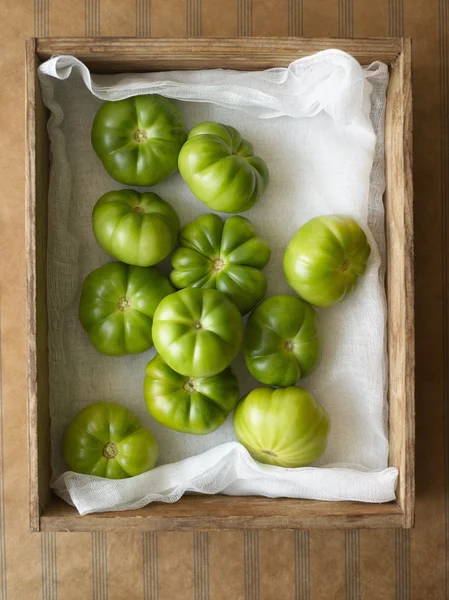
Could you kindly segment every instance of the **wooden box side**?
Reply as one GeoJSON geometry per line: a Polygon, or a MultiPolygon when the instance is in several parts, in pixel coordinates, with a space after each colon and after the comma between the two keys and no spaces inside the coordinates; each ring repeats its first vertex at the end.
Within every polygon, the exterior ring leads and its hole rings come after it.
{"type": "Polygon", "coordinates": [[[388,527],[411,526],[413,519],[413,399],[414,383],[413,360],[413,284],[411,188],[411,151],[410,42],[397,39],[374,40],[236,39],[229,40],[185,39],[171,40],[149,39],[84,39],[37,39],[26,51],[31,55],[27,61],[28,97],[27,105],[28,143],[27,200],[28,204],[28,294],[30,346],[29,353],[30,421],[30,480],[32,528],[53,531],[103,530],[132,528],[145,529],[266,529],[283,528],[388,527]],[[387,281],[389,312],[388,335],[390,367],[390,464],[401,469],[397,503],[378,505],[348,502],[334,503],[300,500],[269,500],[262,498],[184,497],[175,505],[153,504],[131,513],[108,513],[80,517],[75,509],[49,496],[50,465],[49,448],[48,380],[46,325],[47,321],[45,295],[46,213],[48,185],[48,141],[45,130],[46,116],[36,85],[37,58],[44,60],[55,54],[74,54],[94,70],[106,72],[225,67],[248,70],[284,66],[293,60],[334,46],[349,53],[364,65],[379,59],[392,66],[387,106],[386,131],[387,186],[386,191],[387,251],[387,281]]]}
{"type": "Polygon", "coordinates": [[[412,140],[411,40],[404,39],[402,52],[391,65],[387,101],[385,132],[386,187],[385,200],[387,251],[388,354],[389,360],[389,425],[390,465],[399,468],[399,479],[397,489],[397,501],[404,514],[404,527],[412,527],[414,519],[414,498],[415,494],[414,477],[415,423],[414,397],[415,389],[414,290],[413,213],[412,140]]]}
{"type": "Polygon", "coordinates": [[[50,494],[50,443],[49,388],[47,345],[47,283],[46,279],[48,182],[49,176],[49,144],[46,128],[48,115],[41,98],[37,74],[38,60],[36,52],[36,41],[30,38],[26,43],[26,233],[27,312],[28,425],[29,447],[29,489],[30,527],[33,532],[39,530],[41,510],[48,505],[50,494]]]}

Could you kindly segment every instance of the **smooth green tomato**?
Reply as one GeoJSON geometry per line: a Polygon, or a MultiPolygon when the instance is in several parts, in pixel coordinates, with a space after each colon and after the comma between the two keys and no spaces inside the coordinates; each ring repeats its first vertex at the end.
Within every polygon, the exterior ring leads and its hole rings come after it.
{"type": "Polygon", "coordinates": [[[359,277],[364,274],[371,249],[364,232],[352,217],[338,215],[315,217],[300,227],[287,246],[283,261],[284,274],[288,283],[298,295],[314,306],[327,307],[342,301],[353,289],[359,277]]]}
{"type": "Polygon", "coordinates": [[[326,449],[330,423],[327,411],[317,403],[311,394],[298,385],[285,388],[260,387],[253,390],[239,402],[234,412],[234,430],[238,441],[244,445],[254,459],[263,463],[292,468],[307,466],[320,458],[326,449]]]}
{"type": "Polygon", "coordinates": [[[104,194],[95,204],[92,215],[93,232],[100,245],[111,255],[123,262],[128,264],[145,267],[153,265],[163,260],[174,248],[179,230],[179,219],[173,208],[159,196],[152,192],[139,193],[133,190],[118,190],[104,194]]]}
{"type": "Polygon", "coordinates": [[[113,102],[105,102],[96,113],[93,124],[91,138],[93,148],[111,177],[124,185],[149,187],[155,185],[176,171],[179,152],[186,139],[186,133],[182,115],[174,103],[166,98],[155,94],[136,96],[113,102]]]}
{"type": "Polygon", "coordinates": [[[187,141],[181,149],[178,160],[178,165],[180,173],[194,195],[209,208],[217,212],[239,213],[249,210],[260,198],[265,191],[269,181],[269,172],[266,164],[260,157],[255,156],[252,145],[241,137],[240,133],[233,127],[207,121],[197,125],[189,132],[187,141]]]}
{"type": "Polygon", "coordinates": [[[106,264],[90,273],[83,282],[78,313],[81,324],[87,333],[93,346],[101,353],[114,356],[142,353],[153,346],[152,331],[153,316],[160,301],[174,290],[168,279],[154,267],[143,267],[131,266],[118,262],[106,264]]]}
{"type": "Polygon", "coordinates": [[[193,288],[186,288],[164,298],[160,303],[154,315],[152,333],[155,346],[158,352],[171,368],[178,373],[191,377],[206,377],[216,375],[225,370],[238,353],[242,339],[242,318],[235,304],[224,294],[216,290],[193,288]]]}
{"type": "Polygon", "coordinates": [[[318,365],[321,355],[321,342],[319,334],[319,322],[318,315],[312,306],[298,297],[287,295],[277,295],[266,299],[257,306],[251,314],[246,325],[244,337],[244,353],[246,365],[253,376],[263,384],[286,387],[293,385],[300,379],[311,373],[318,365]]]}
{"type": "Polygon", "coordinates": [[[191,378],[179,374],[169,367],[158,353],[147,365],[144,386],[144,397],[149,412],[158,422],[174,430],[185,433],[203,435],[214,431],[223,424],[229,414],[235,406],[239,398],[239,388],[237,378],[229,367],[215,376],[191,378]]]}

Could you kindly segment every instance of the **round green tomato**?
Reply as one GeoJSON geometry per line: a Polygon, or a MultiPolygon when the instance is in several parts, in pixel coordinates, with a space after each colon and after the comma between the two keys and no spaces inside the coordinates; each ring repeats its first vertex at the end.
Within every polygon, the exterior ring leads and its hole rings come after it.
{"type": "Polygon", "coordinates": [[[175,104],[166,98],[155,94],[137,96],[113,102],[105,102],[98,111],[94,119],[91,136],[92,146],[111,177],[123,184],[148,187],[157,184],[177,170],[177,161],[179,152],[186,138],[186,133],[182,116],[175,104]]]}
{"type": "Polygon", "coordinates": [[[312,395],[301,387],[292,386],[278,389],[263,387],[254,389],[238,403],[234,413],[234,429],[238,441],[244,445],[254,459],[263,463],[292,468],[306,466],[320,458],[326,449],[330,423],[327,411],[315,401],[312,395]]]}
{"type": "Polygon", "coordinates": [[[142,193],[132,190],[119,190],[107,193],[98,200],[94,207],[92,217],[94,235],[101,246],[110,254],[125,263],[144,267],[153,265],[164,259],[174,248],[179,230],[179,219],[173,208],[155,193],[151,192],[142,193]]]}
{"type": "Polygon", "coordinates": [[[89,405],[81,410],[72,421],[65,432],[63,446],[64,458],[69,470],[80,473],[113,479],[121,479],[139,475],[154,468],[158,459],[158,443],[150,431],[142,428],[138,419],[130,410],[123,406],[109,402],[98,402],[89,405]]]}
{"type": "Polygon", "coordinates": [[[238,213],[248,210],[256,203],[265,191],[269,181],[269,173],[266,163],[259,157],[254,155],[252,145],[241,137],[238,131],[232,127],[212,122],[203,122],[194,127],[189,133],[187,141],[182,148],[178,160],[179,171],[194,195],[210,209],[221,212],[238,213]]]}
{"type": "Polygon", "coordinates": [[[178,373],[190,377],[207,377],[215,375],[225,370],[238,353],[242,338],[242,318],[236,306],[221,292],[209,289],[185,288],[163,299],[154,313],[152,334],[156,349],[169,366],[178,373]]]}
{"type": "Polygon", "coordinates": [[[353,289],[358,278],[364,274],[368,258],[371,250],[364,232],[350,216],[331,215],[311,219],[298,230],[289,243],[284,254],[283,265],[285,276],[289,285],[303,298],[312,305],[320,307],[327,307],[342,301],[353,289]]]}
{"type": "Polygon", "coordinates": [[[217,375],[206,377],[190,378],[179,374],[169,367],[158,353],[147,365],[144,386],[144,397],[149,412],[158,422],[174,430],[185,433],[203,435],[214,431],[223,424],[229,414],[234,408],[239,398],[239,388],[237,378],[229,367],[217,375]]]}
{"type": "Polygon", "coordinates": [[[318,365],[321,354],[321,342],[318,334],[319,328],[318,316],[314,308],[301,299],[293,296],[285,295],[278,295],[268,298],[258,305],[251,314],[246,325],[243,346],[246,365],[253,376],[261,382],[265,384],[284,387],[294,385],[299,379],[308,375],[318,365]]]}
{"type": "Polygon", "coordinates": [[[265,275],[260,270],[269,262],[271,250],[264,240],[257,236],[255,229],[249,220],[240,216],[232,216],[224,222],[218,215],[209,213],[201,216],[182,228],[179,240],[181,247],[176,250],[172,256],[173,270],[169,276],[176,288],[195,287],[216,289],[226,294],[236,305],[242,314],[246,314],[258,302],[264,297],[267,287],[265,275]]]}
{"type": "Polygon", "coordinates": [[[160,301],[174,290],[168,279],[153,267],[142,267],[130,266],[117,262],[106,264],[90,273],[83,282],[78,313],[81,324],[88,334],[93,346],[101,353],[115,356],[140,353],[149,349],[153,344],[151,331],[154,312],[160,301]]]}

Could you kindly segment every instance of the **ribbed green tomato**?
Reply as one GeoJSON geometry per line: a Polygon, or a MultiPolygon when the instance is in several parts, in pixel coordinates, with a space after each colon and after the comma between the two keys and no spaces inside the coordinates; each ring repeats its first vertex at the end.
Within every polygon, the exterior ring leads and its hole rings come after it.
{"type": "Polygon", "coordinates": [[[206,377],[190,378],[179,374],[169,367],[158,353],[147,365],[144,386],[144,397],[149,412],[158,422],[171,429],[185,433],[203,435],[214,431],[223,424],[229,414],[234,408],[239,398],[239,388],[237,379],[230,367],[217,375],[206,377]]]}
{"type": "Polygon", "coordinates": [[[327,307],[342,301],[353,289],[358,278],[364,274],[371,249],[367,241],[366,235],[357,223],[351,217],[339,215],[315,217],[300,227],[287,246],[283,261],[284,272],[288,283],[301,297],[314,306],[327,307]]]}
{"type": "Polygon", "coordinates": [[[91,138],[93,147],[111,177],[123,184],[148,187],[155,185],[177,170],[177,161],[179,152],[186,139],[186,133],[182,115],[174,103],[163,97],[155,94],[137,96],[113,102],[105,102],[96,113],[93,124],[91,138]]]}
{"type": "Polygon", "coordinates": [[[92,220],[94,234],[98,242],[108,253],[125,263],[144,267],[153,265],[163,260],[174,248],[179,230],[179,219],[173,208],[159,196],[152,192],[140,193],[136,191],[126,189],[106,193],[98,200],[93,209],[92,220]]]}
{"type": "Polygon", "coordinates": [[[156,349],[169,366],[178,373],[190,377],[207,377],[219,374],[227,368],[238,353],[242,338],[242,318],[235,304],[221,292],[209,289],[185,288],[163,299],[154,313],[152,334],[156,349]]]}
{"type": "Polygon", "coordinates": [[[71,422],[65,433],[63,445],[64,458],[69,470],[80,473],[113,479],[121,479],[139,475],[154,468],[158,459],[158,443],[150,431],[142,428],[138,418],[126,407],[110,402],[98,402],[89,405],[82,409],[71,422]]]}
{"type": "Polygon", "coordinates": [[[264,297],[267,287],[265,275],[260,270],[267,264],[270,258],[271,250],[265,241],[257,235],[254,227],[248,219],[240,216],[232,216],[224,222],[218,215],[210,213],[202,215],[181,229],[179,240],[180,246],[172,256],[173,270],[169,276],[176,288],[194,287],[216,289],[226,294],[236,305],[242,314],[246,314],[264,297]]]}
{"type": "Polygon", "coordinates": [[[259,199],[265,191],[269,181],[269,173],[266,163],[259,157],[254,155],[252,144],[242,138],[238,131],[232,127],[212,122],[202,122],[194,127],[188,135],[187,141],[181,149],[178,160],[179,171],[194,195],[212,210],[230,213],[239,213],[249,210],[259,199]]]}
{"type": "Polygon", "coordinates": [[[145,267],[130,266],[117,262],[106,264],[90,273],[83,282],[78,313],[81,324],[88,334],[93,345],[101,353],[115,356],[140,353],[149,349],[153,344],[151,332],[154,313],[160,301],[174,290],[168,279],[153,267],[145,267]]]}
{"type": "Polygon", "coordinates": [[[266,299],[258,305],[250,315],[245,330],[243,347],[246,365],[253,376],[261,382],[265,384],[284,387],[294,385],[299,379],[308,375],[318,364],[321,354],[321,341],[318,333],[319,329],[319,322],[317,313],[308,303],[297,297],[286,295],[277,295],[266,299]]]}
{"type": "Polygon", "coordinates": [[[330,421],[327,411],[315,401],[311,394],[299,386],[275,389],[268,387],[261,387],[253,390],[239,402],[234,412],[234,429],[238,441],[243,444],[255,460],[264,463],[293,468],[306,466],[320,458],[326,449],[328,435],[330,428],[330,421]]]}

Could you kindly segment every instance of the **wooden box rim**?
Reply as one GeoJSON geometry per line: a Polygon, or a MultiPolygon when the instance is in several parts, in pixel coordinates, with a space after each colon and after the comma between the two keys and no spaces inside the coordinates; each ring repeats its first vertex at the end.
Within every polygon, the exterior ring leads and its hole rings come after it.
{"type": "Polygon", "coordinates": [[[341,39],[284,38],[30,38],[26,40],[26,207],[29,474],[30,500],[30,530],[35,531],[96,531],[125,529],[144,530],[195,530],[236,529],[413,527],[414,517],[414,334],[412,146],[411,49],[411,40],[406,38],[341,39]],[[50,467],[49,462],[48,368],[46,361],[46,311],[45,298],[46,202],[48,187],[48,140],[46,134],[46,110],[42,103],[36,72],[39,64],[56,54],[73,54],[95,72],[112,72],[207,68],[261,69],[284,66],[297,59],[332,47],[349,53],[364,65],[378,60],[387,63],[390,69],[385,132],[386,187],[385,198],[387,246],[387,275],[390,436],[390,464],[399,467],[399,477],[396,502],[381,504],[285,499],[269,499],[261,497],[185,496],[174,504],[154,503],[136,511],[100,513],[82,516],[72,507],[52,495],[49,488],[50,467]]]}

